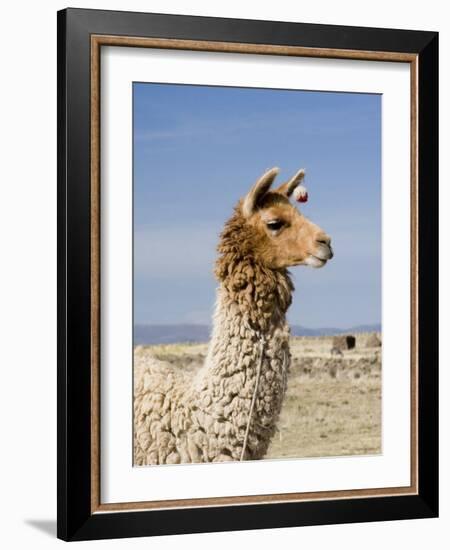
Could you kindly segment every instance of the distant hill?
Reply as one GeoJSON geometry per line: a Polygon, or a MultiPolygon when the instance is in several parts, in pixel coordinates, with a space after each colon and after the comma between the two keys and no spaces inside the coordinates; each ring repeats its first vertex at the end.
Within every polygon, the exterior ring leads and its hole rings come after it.
{"type": "MultiPolygon", "coordinates": [[[[211,329],[209,325],[186,324],[166,325],[155,325],[134,325],[134,345],[166,344],[186,342],[206,342],[210,339],[211,329]]],[[[362,325],[351,327],[347,329],[331,328],[308,328],[297,325],[291,326],[291,333],[295,336],[325,336],[346,333],[353,333],[381,331],[381,324],[374,324],[372,325],[362,325]]]]}
{"type": "Polygon", "coordinates": [[[291,334],[295,336],[325,336],[348,333],[375,332],[381,332],[381,323],[373,324],[359,325],[343,329],[344,328],[317,328],[313,329],[296,325],[291,326],[291,334]]]}
{"type": "Polygon", "coordinates": [[[175,325],[134,325],[134,345],[147,344],[163,344],[187,342],[206,342],[209,340],[211,327],[207,325],[185,324],[179,324],[175,325]]]}

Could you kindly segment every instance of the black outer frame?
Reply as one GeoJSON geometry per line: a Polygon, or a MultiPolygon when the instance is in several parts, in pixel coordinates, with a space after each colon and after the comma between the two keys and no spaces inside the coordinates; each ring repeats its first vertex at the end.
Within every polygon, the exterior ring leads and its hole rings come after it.
{"type": "Polygon", "coordinates": [[[432,32],[323,25],[78,9],[69,8],[58,12],[58,385],[58,507],[57,536],[64,540],[78,540],[266,528],[433,517],[438,515],[438,120],[438,33],[432,32]],[[418,375],[419,399],[419,491],[418,495],[283,503],[91,514],[91,452],[90,289],[90,34],[102,34],[141,37],[166,38],[409,53],[419,55],[418,141],[419,151],[418,211],[419,267],[418,305],[419,363],[418,375]]]}

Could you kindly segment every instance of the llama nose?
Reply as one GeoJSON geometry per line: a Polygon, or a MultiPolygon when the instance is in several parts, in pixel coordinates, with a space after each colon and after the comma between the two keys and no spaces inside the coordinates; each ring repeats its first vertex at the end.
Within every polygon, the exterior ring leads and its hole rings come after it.
{"type": "Polygon", "coordinates": [[[332,259],[334,255],[331,245],[331,239],[327,234],[323,233],[320,233],[316,239],[316,241],[319,245],[323,245],[324,246],[328,249],[327,254],[328,252],[328,258],[326,259],[332,259]]]}
{"type": "Polygon", "coordinates": [[[326,234],[324,233],[320,233],[316,239],[316,241],[320,244],[325,244],[326,246],[330,246],[331,242],[331,238],[326,234]]]}

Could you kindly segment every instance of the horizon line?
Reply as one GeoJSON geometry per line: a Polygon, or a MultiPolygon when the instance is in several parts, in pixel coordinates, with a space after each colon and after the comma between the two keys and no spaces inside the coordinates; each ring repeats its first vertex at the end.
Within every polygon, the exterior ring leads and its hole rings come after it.
{"type": "MultiPolygon", "coordinates": [[[[166,323],[144,322],[140,322],[136,323],[133,323],[133,327],[140,326],[156,326],[163,327],[186,326],[191,326],[212,327],[214,323],[204,323],[186,322],[166,323]]],[[[382,325],[382,321],[378,321],[374,322],[363,322],[344,327],[332,326],[333,325],[312,326],[304,325],[300,323],[293,322],[288,324],[291,326],[298,326],[307,329],[339,328],[352,328],[356,327],[365,326],[382,325]]]]}

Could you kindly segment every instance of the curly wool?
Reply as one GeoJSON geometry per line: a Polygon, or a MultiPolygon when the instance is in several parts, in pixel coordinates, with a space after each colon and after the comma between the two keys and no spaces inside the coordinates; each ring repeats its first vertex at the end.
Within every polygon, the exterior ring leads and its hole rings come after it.
{"type": "Polygon", "coordinates": [[[285,269],[272,270],[265,267],[258,259],[259,235],[246,222],[238,205],[233,216],[225,226],[218,248],[219,255],[215,272],[219,282],[213,332],[205,363],[194,377],[155,359],[136,369],[134,405],[135,431],[134,463],[140,465],[240,460],[249,416],[250,406],[256,383],[257,367],[261,359],[261,372],[245,453],[246,460],[263,458],[275,431],[285,392],[290,361],[289,344],[289,329],[285,319],[285,313],[290,304],[293,286],[288,273],[285,269]],[[264,347],[260,343],[262,335],[265,339],[264,347]]]}

